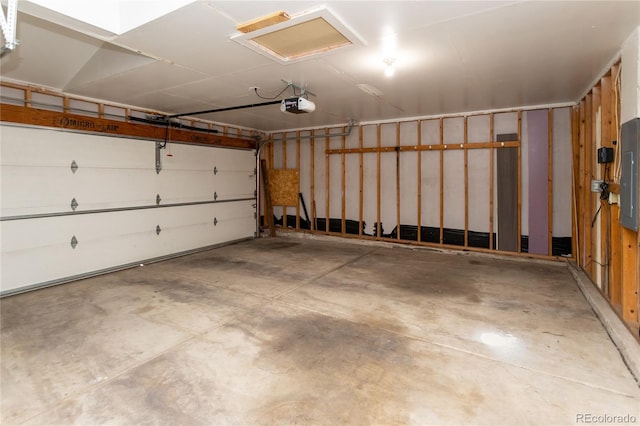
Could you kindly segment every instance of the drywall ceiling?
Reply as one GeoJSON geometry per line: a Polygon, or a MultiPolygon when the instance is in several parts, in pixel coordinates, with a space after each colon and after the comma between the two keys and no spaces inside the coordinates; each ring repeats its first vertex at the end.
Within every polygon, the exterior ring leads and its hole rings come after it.
{"type": "MultiPolygon", "coordinates": [[[[67,93],[174,114],[262,102],[249,88],[257,85],[263,95],[276,95],[284,86],[282,79],[304,85],[316,95],[309,98],[317,104],[314,114],[283,114],[277,105],[198,116],[204,119],[268,131],[340,124],[352,119],[362,122],[458,112],[575,102],[620,50],[622,43],[640,23],[640,1],[578,1],[405,1],[172,1],[183,6],[171,11],[162,0],[132,3],[165,13],[120,34],[42,7],[46,3],[19,0],[17,29],[18,47],[0,60],[0,75],[4,80],[28,83],[58,89],[67,93]],[[367,43],[336,50],[326,55],[289,64],[279,63],[230,39],[237,32],[236,25],[282,10],[292,16],[324,5],[367,43]],[[383,60],[391,40],[395,46],[395,76],[385,77],[383,60]],[[379,93],[372,96],[358,86],[368,85],[379,93]]],[[[122,7],[119,12],[136,9],[122,7]]]]}

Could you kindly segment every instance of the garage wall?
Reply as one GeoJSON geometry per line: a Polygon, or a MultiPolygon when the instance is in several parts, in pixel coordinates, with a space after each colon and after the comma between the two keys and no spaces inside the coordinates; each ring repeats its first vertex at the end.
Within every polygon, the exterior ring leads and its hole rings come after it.
{"type": "Polygon", "coordinates": [[[156,174],[156,142],[152,141],[0,124],[1,203],[0,208],[1,258],[0,291],[4,295],[171,255],[213,245],[254,236],[255,230],[255,159],[253,151],[171,143],[160,151],[162,170],[156,174]],[[72,171],[72,162],[78,167],[72,171]],[[72,208],[72,199],[78,204],[72,208]]]}
{"type": "Polygon", "coordinates": [[[492,249],[496,248],[499,217],[497,198],[497,150],[504,148],[498,141],[498,135],[516,134],[507,145],[519,150],[520,176],[513,176],[520,184],[520,252],[528,252],[529,212],[547,215],[549,244],[540,255],[571,255],[572,218],[570,166],[571,160],[571,108],[544,108],[548,122],[542,141],[529,142],[528,132],[531,111],[520,111],[462,115],[393,122],[369,123],[354,127],[347,136],[344,127],[283,132],[271,135],[277,142],[265,152],[273,168],[300,168],[300,191],[307,204],[311,221],[297,223],[296,216],[301,212],[295,207],[274,207],[274,213],[288,228],[331,233],[354,237],[492,249]],[[544,172],[545,192],[548,202],[543,206],[529,204],[529,177],[539,179],[542,171],[528,168],[530,149],[543,149],[546,160],[544,172]],[[326,133],[334,135],[327,140],[326,133]]]}

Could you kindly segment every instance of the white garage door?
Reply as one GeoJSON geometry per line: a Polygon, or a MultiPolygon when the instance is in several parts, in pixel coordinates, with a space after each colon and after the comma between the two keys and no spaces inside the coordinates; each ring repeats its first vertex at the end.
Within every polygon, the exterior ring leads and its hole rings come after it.
{"type": "Polygon", "coordinates": [[[255,236],[255,157],[252,151],[168,143],[160,152],[161,172],[156,172],[156,142],[19,126],[1,125],[0,130],[1,201],[0,209],[1,271],[0,293],[4,295],[65,281],[201,248],[255,236]]]}

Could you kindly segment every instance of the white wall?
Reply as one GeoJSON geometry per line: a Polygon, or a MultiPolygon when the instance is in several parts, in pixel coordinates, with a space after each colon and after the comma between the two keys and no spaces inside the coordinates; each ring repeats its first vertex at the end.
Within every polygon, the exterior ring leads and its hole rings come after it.
{"type": "Polygon", "coordinates": [[[1,206],[1,258],[0,291],[5,294],[64,280],[69,278],[229,241],[253,236],[255,231],[254,211],[255,163],[253,151],[228,149],[169,143],[166,150],[162,150],[162,171],[157,175],[155,168],[155,142],[149,141],[8,125],[0,125],[1,206]],[[74,197],[79,204],[75,212],[71,209],[71,201],[74,197]],[[74,235],[79,243],[74,250],[70,243],[74,235]],[[75,174],[71,169],[72,160],[79,166],[75,174]],[[156,194],[161,196],[160,207],[156,207],[156,194]],[[156,226],[160,226],[161,233],[156,235],[156,226]]]}
{"type": "Polygon", "coordinates": [[[621,79],[621,124],[640,116],[640,27],[637,27],[624,43],[622,48],[621,79]]]}

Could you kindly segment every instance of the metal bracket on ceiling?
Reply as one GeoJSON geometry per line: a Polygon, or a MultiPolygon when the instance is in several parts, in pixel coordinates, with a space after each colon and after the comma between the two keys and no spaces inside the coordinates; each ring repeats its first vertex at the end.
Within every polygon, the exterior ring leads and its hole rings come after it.
{"type": "Polygon", "coordinates": [[[155,169],[157,174],[159,174],[162,169],[161,155],[161,151],[164,147],[166,143],[160,142],[156,142],[155,147],[155,169]]]}
{"type": "Polygon", "coordinates": [[[17,9],[17,0],[7,0],[7,13],[6,18],[0,9],[0,28],[5,42],[4,46],[0,50],[0,58],[4,56],[15,49],[19,43],[16,37],[17,9]]]}

